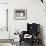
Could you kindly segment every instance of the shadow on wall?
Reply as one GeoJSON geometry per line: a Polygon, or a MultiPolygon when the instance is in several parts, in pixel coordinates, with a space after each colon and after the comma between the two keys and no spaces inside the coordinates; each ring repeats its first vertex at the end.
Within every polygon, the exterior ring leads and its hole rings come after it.
{"type": "Polygon", "coordinates": [[[40,38],[42,41],[42,45],[45,46],[44,43],[43,31],[43,27],[44,26],[40,25],[40,38]]]}

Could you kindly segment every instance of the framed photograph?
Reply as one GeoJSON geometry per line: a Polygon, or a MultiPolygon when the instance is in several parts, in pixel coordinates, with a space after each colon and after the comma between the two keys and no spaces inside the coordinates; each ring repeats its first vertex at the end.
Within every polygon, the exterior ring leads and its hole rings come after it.
{"type": "Polygon", "coordinates": [[[27,9],[14,9],[14,19],[19,20],[26,20],[27,18],[27,9]]]}

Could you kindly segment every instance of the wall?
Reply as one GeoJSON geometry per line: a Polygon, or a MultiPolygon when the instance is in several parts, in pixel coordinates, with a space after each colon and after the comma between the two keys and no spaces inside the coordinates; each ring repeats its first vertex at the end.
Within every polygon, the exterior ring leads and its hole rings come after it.
{"type": "MultiPolygon", "coordinates": [[[[6,18],[7,20],[6,15],[6,9],[8,9],[8,5],[6,4],[1,4],[3,3],[7,3],[9,1],[7,0],[0,0],[0,28],[6,27],[6,18]]],[[[2,32],[0,29],[0,39],[9,39],[9,32],[8,32],[4,30],[2,32]]],[[[12,46],[11,43],[0,43],[0,46],[12,46]]]]}
{"type": "Polygon", "coordinates": [[[7,3],[6,0],[2,1],[4,0],[0,0],[0,39],[9,39],[9,32],[5,30],[8,30],[6,29],[7,27],[7,14],[8,4],[4,4],[7,3]]]}
{"type": "Polygon", "coordinates": [[[36,23],[40,23],[42,26],[43,34],[45,43],[46,45],[46,35],[45,37],[46,31],[46,22],[45,9],[45,4],[42,4],[40,0],[10,0],[9,3],[9,29],[11,38],[15,38],[13,36],[15,31],[19,30],[18,31],[20,32],[24,30],[28,30],[27,29],[26,25],[27,27],[27,23],[34,23],[32,22],[36,23]],[[27,9],[27,20],[14,20],[14,9],[27,9]]]}
{"type": "Polygon", "coordinates": [[[8,0],[0,0],[0,3],[8,3],[8,0]]]}

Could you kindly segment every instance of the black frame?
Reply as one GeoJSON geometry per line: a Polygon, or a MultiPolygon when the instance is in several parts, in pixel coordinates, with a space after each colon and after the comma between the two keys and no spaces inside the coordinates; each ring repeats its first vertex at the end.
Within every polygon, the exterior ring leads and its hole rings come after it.
{"type": "Polygon", "coordinates": [[[27,18],[27,9],[14,9],[14,20],[26,20],[27,18]],[[23,16],[20,16],[21,13],[23,13],[23,16]],[[19,16],[17,16],[17,13],[19,13],[19,16]]]}

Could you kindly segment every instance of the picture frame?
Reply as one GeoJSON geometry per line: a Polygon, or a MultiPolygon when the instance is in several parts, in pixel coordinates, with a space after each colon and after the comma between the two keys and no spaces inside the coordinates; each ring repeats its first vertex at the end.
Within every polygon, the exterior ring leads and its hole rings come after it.
{"type": "Polygon", "coordinates": [[[14,9],[14,19],[17,20],[26,20],[27,18],[27,9],[14,9]]]}

